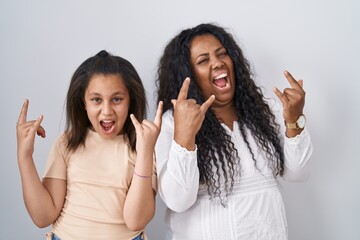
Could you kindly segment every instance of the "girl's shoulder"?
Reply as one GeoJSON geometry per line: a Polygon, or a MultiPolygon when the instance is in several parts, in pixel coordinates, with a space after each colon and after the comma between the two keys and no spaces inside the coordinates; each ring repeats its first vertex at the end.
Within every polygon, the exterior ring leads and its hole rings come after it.
{"type": "Polygon", "coordinates": [[[54,144],[55,145],[60,146],[65,145],[66,147],[67,143],[67,137],[66,132],[64,132],[62,133],[56,137],[54,144]]]}
{"type": "Polygon", "coordinates": [[[68,137],[66,133],[67,132],[63,132],[57,137],[53,145],[53,151],[55,151],[59,154],[63,156],[63,157],[67,159],[67,158],[70,153],[70,151],[68,149],[68,137]]]}

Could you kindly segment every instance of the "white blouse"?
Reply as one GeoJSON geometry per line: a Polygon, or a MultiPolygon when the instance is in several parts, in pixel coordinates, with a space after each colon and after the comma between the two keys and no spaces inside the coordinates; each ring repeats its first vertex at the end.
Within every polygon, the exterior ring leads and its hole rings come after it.
{"type": "MultiPolygon", "coordinates": [[[[269,168],[265,153],[257,146],[249,130],[247,136],[257,162],[255,166],[250,152],[239,130],[238,123],[234,121],[233,132],[224,123],[223,126],[231,137],[240,157],[240,173],[236,176],[232,192],[226,199],[225,206],[221,204],[219,198],[211,199],[207,192],[206,187],[199,184],[199,170],[197,164],[197,149],[190,151],[180,146],[173,140],[174,122],[172,111],[168,111],[163,115],[161,132],[156,145],[156,154],[158,181],[158,193],[167,207],[166,216],[166,222],[169,228],[168,230],[167,239],[180,240],[236,240],[240,239],[249,240],[287,240],[287,225],[283,200],[279,191],[277,182],[269,168]]],[[[285,162],[284,179],[290,181],[305,181],[309,175],[309,161],[313,149],[309,133],[306,128],[297,136],[293,138],[285,138],[285,130],[283,126],[281,139],[284,146],[285,162]]],[[[273,112],[279,121],[283,122],[280,105],[274,105],[273,112]]]]}

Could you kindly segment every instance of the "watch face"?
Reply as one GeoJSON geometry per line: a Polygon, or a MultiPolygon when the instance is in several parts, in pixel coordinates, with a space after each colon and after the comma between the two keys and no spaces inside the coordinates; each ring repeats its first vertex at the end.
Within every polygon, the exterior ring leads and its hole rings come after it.
{"type": "Polygon", "coordinates": [[[304,128],[305,126],[306,120],[304,115],[302,115],[298,118],[297,123],[299,127],[300,128],[304,128]]]}

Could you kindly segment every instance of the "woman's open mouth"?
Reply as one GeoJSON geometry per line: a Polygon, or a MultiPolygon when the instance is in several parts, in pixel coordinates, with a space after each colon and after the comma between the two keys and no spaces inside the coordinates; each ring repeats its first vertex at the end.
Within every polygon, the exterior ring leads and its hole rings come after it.
{"type": "Polygon", "coordinates": [[[213,83],[216,87],[221,88],[227,87],[226,86],[228,82],[227,75],[227,73],[223,73],[217,76],[213,79],[213,83]]]}

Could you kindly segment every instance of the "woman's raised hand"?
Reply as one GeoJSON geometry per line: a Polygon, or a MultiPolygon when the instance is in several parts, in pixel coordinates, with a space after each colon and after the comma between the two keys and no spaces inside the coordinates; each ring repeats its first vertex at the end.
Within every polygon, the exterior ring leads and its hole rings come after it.
{"type": "Polygon", "coordinates": [[[278,88],[274,88],[274,91],[282,103],[283,107],[283,116],[285,121],[291,123],[295,122],[298,118],[303,112],[303,110],[305,102],[305,92],[303,89],[303,80],[295,80],[293,76],[287,71],[285,71],[284,74],[290,84],[290,87],[284,89],[282,93],[278,88]]]}
{"type": "Polygon", "coordinates": [[[180,145],[190,150],[195,150],[195,137],[197,133],[200,129],[205,117],[206,112],[211,105],[215,99],[214,95],[210,96],[202,105],[196,103],[195,99],[188,99],[187,97],[190,84],[190,78],[186,78],[183,83],[177,98],[171,101],[173,105],[174,109],[174,140],[180,145]]]}

